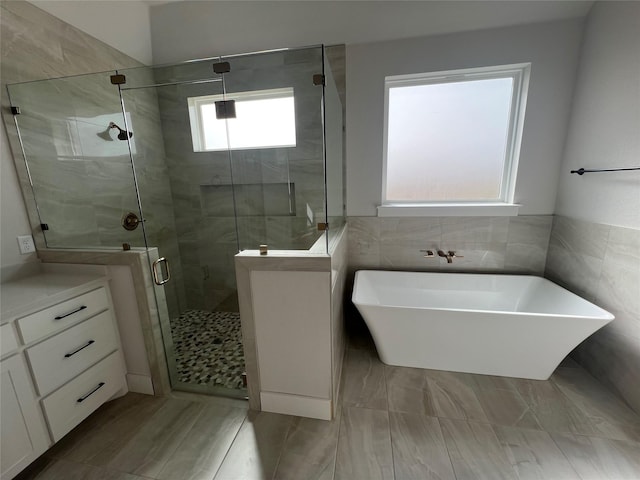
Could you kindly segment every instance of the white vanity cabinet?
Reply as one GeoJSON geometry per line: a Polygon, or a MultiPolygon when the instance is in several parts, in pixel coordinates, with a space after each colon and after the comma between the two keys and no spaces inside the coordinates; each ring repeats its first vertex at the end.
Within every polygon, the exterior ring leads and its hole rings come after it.
{"type": "Polygon", "coordinates": [[[108,280],[102,267],[61,267],[50,266],[35,274],[2,283],[2,325],[0,329],[2,350],[1,431],[2,441],[1,478],[12,478],[54,443],[59,440],[106,401],[126,391],[125,370],[118,331],[110,295],[108,280]]]}
{"type": "MultiPolygon", "coordinates": [[[[0,415],[1,437],[0,452],[1,478],[12,478],[48,448],[50,441],[38,403],[38,399],[32,384],[23,355],[18,353],[1,361],[0,406],[0,415]]],[[[4,328],[12,325],[3,325],[0,333],[4,339],[10,330],[4,328]]]]}

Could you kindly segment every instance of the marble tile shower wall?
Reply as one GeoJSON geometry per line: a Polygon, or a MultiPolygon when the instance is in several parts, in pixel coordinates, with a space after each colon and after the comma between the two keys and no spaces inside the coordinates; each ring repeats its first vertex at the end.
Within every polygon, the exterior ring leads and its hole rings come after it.
{"type": "Polygon", "coordinates": [[[640,231],[632,229],[589,222],[562,216],[555,216],[552,229],[546,266],[545,276],[613,313],[616,319],[593,335],[575,349],[571,355],[601,381],[618,392],[636,411],[640,412],[640,316],[640,231]]]}
{"type": "MultiPolygon", "coordinates": [[[[12,100],[19,105],[23,113],[18,118],[41,220],[51,227],[46,233],[47,246],[64,248],[118,246],[125,242],[135,245],[144,245],[141,229],[129,233],[121,227],[122,214],[138,209],[127,144],[117,140],[109,141],[96,135],[105,131],[110,120],[123,126],[117,88],[109,83],[109,73],[38,82],[12,87],[12,100]]],[[[76,75],[138,65],[136,61],[90,37],[26,2],[2,2],[1,28],[2,40],[2,84],[76,75]]],[[[142,92],[127,104],[134,136],[139,184],[142,193],[148,238],[165,256],[178,257],[174,223],[170,201],[170,186],[166,180],[163,145],[160,128],[157,99],[154,92],[142,92]]],[[[32,192],[13,121],[3,108],[3,114],[23,191],[32,192]]],[[[32,196],[24,195],[36,239],[42,239],[36,207],[32,196]]],[[[170,308],[177,308],[178,295],[166,292],[170,308]]],[[[2,104],[8,105],[7,92],[2,88],[2,104]]],[[[177,264],[172,271],[179,276],[180,268],[177,264]]]]}
{"type": "MultiPolygon", "coordinates": [[[[14,158],[31,225],[39,248],[44,245],[43,235],[39,228],[40,222],[21,148],[13,117],[8,109],[9,101],[6,85],[16,83],[102,71],[117,67],[130,67],[138,65],[138,62],[57,19],[25,1],[0,2],[1,67],[0,71],[2,107],[2,116],[7,129],[8,138],[14,158]]],[[[59,125],[54,123],[48,126],[41,121],[47,118],[40,117],[33,126],[36,132],[43,133],[49,128],[59,125]]],[[[69,162],[51,162],[48,166],[60,173],[69,168],[69,162]]],[[[73,195],[73,192],[64,191],[64,195],[73,195]]],[[[24,115],[31,110],[27,107],[24,115]]],[[[63,150],[65,145],[59,145],[63,150]]]]}
{"type": "MultiPolygon", "coordinates": [[[[193,152],[187,97],[222,94],[222,83],[168,86],[157,89],[164,142],[173,198],[188,308],[213,310],[235,295],[235,268],[233,258],[239,248],[257,249],[261,243],[276,249],[308,249],[319,236],[314,224],[307,219],[308,207],[318,219],[324,211],[321,105],[321,90],[312,84],[311,79],[321,66],[320,49],[308,49],[231,60],[232,70],[225,77],[227,92],[248,91],[294,86],[295,96],[297,147],[214,152],[193,152]],[[261,210],[265,205],[282,204],[282,191],[286,196],[288,182],[293,182],[295,190],[295,215],[290,215],[288,211],[270,215],[261,210]]],[[[173,68],[155,70],[155,82],[160,83],[176,79],[182,74],[173,68]]],[[[203,75],[210,75],[210,65],[204,64],[203,75]]]]}
{"type": "Polygon", "coordinates": [[[434,271],[452,271],[516,273],[543,275],[553,216],[549,215],[539,216],[492,217],[348,217],[349,233],[349,268],[351,272],[360,269],[400,269],[434,271]],[[454,258],[452,264],[447,264],[445,258],[424,258],[422,250],[453,250],[464,258],[454,258]]]}

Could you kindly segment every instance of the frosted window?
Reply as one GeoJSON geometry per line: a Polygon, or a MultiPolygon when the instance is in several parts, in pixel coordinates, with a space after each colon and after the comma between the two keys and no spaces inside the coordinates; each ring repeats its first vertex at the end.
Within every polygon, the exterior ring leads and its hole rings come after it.
{"type": "Polygon", "coordinates": [[[293,88],[279,89],[237,93],[225,95],[215,95],[203,97],[192,97],[188,99],[193,145],[194,151],[216,151],[230,149],[245,149],[287,147],[295,147],[296,140],[295,110],[293,88]],[[220,119],[216,117],[215,101],[224,100],[235,100],[236,118],[220,119]]]}
{"type": "Polygon", "coordinates": [[[513,177],[511,170],[514,154],[514,137],[520,131],[514,124],[518,119],[514,112],[514,105],[521,96],[519,91],[520,77],[511,71],[502,75],[496,72],[473,74],[457,74],[453,71],[432,79],[427,73],[423,79],[416,75],[387,78],[387,124],[384,197],[385,203],[424,203],[487,202],[504,201],[509,189],[507,184],[513,177]]]}

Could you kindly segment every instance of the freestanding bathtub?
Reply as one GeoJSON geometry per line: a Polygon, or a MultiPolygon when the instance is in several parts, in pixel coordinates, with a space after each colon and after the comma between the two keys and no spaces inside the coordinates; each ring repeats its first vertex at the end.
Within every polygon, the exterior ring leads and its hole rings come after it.
{"type": "Polygon", "coordinates": [[[546,380],[566,355],[583,340],[615,318],[610,313],[555,284],[543,278],[532,276],[379,271],[357,271],[352,299],[368,325],[382,362],[391,365],[546,380]]]}

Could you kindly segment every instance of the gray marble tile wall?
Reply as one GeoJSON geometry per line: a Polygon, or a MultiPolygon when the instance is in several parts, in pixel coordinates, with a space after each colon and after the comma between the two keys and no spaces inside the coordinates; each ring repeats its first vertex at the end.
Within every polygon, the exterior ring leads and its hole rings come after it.
{"type": "Polygon", "coordinates": [[[551,230],[552,215],[539,216],[495,217],[348,217],[349,233],[349,268],[351,272],[360,269],[399,269],[433,271],[493,272],[543,275],[548,243],[551,230]],[[464,258],[454,258],[452,264],[447,264],[446,259],[438,257],[426,258],[421,250],[429,249],[435,252],[439,249],[446,251],[453,250],[464,258]]]}
{"type": "Polygon", "coordinates": [[[606,385],[618,392],[636,411],[640,412],[640,315],[640,231],[633,229],[594,223],[563,216],[554,216],[546,265],[545,276],[568,289],[595,303],[615,315],[615,320],[587,339],[572,352],[572,357],[606,385]]]}
{"type": "MultiPolygon", "coordinates": [[[[181,84],[157,88],[161,121],[184,275],[186,302],[189,308],[214,309],[235,295],[235,272],[233,258],[238,249],[256,249],[261,244],[268,244],[271,249],[308,249],[319,235],[314,222],[323,221],[324,203],[322,140],[321,89],[311,83],[312,76],[322,68],[320,50],[316,48],[229,59],[232,71],[224,76],[227,92],[260,90],[293,86],[295,95],[297,146],[293,148],[278,148],[213,152],[193,152],[187,98],[192,97],[222,94],[222,83],[181,84]],[[288,189],[279,187],[294,183],[294,215],[282,211],[282,204],[289,204],[288,189]],[[307,220],[308,207],[313,214],[313,221],[307,220]]],[[[211,64],[207,63],[155,70],[155,82],[160,83],[182,79],[211,76],[211,64]]]]}
{"type": "MultiPolygon", "coordinates": [[[[15,83],[105,71],[111,69],[139,65],[137,61],[74,28],[25,1],[0,2],[0,40],[1,45],[0,62],[0,73],[2,117],[7,129],[8,137],[30,222],[38,249],[45,246],[44,236],[39,227],[40,221],[13,117],[8,109],[9,101],[6,85],[15,83]]],[[[44,176],[54,180],[86,173],[88,162],[73,162],[68,159],[50,163],[45,167],[51,169],[51,175],[44,176]]],[[[78,205],[68,218],[84,218],[86,227],[76,233],[86,240],[95,240],[95,216],[88,214],[83,205],[78,205]]],[[[44,115],[31,117],[31,126],[35,132],[48,133],[67,126],[44,115]]],[[[41,160],[41,153],[51,154],[50,145],[41,142],[33,142],[35,161],[41,160]]],[[[63,154],[72,152],[71,148],[80,146],[58,141],[53,147],[63,154]]],[[[62,192],[58,203],[66,200],[70,209],[76,192],[66,190],[62,192]]],[[[68,97],[57,106],[67,111],[74,109],[73,99],[68,97]]],[[[48,87],[61,86],[63,82],[50,83],[48,87]]],[[[48,102],[41,107],[55,107],[54,103],[48,102]]],[[[106,89],[97,96],[102,99],[107,94],[106,89]]],[[[25,115],[32,110],[25,102],[25,115]]],[[[60,225],[67,221],[66,217],[55,222],[60,225]]],[[[62,98],[65,92],[58,91],[62,98]]],[[[79,184],[78,189],[85,188],[79,184]]],[[[30,121],[24,117],[26,123],[30,121]]]]}

